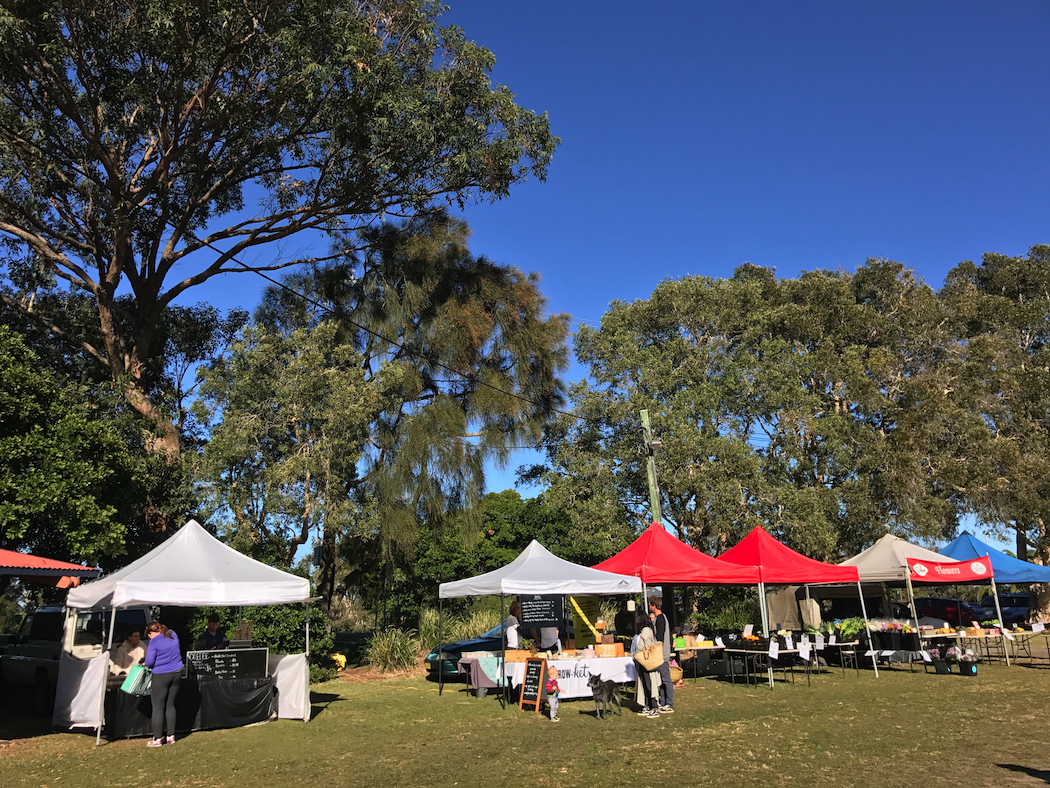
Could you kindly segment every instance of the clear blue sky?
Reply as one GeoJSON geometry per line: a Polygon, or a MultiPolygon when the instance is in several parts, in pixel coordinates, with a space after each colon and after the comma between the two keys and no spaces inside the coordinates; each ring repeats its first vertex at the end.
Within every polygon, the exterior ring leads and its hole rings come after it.
{"type": "MultiPolygon", "coordinates": [[[[496,55],[495,80],[510,87],[523,107],[549,112],[553,132],[562,138],[546,183],[528,182],[500,203],[468,208],[473,251],[539,274],[552,311],[569,312],[575,320],[596,325],[612,300],[646,299],[661,280],[695,274],[726,276],[745,261],[774,268],[783,277],[818,268],[852,270],[870,256],[902,261],[936,288],[953,265],[991,251],[1019,256],[1034,244],[1050,242],[1050,100],[1049,3],[670,2],[655,4],[448,0],[446,19],[496,55]]],[[[254,307],[259,289],[245,277],[225,278],[226,300],[243,293],[242,306],[254,307]]],[[[525,453],[504,473],[492,472],[489,489],[512,486],[514,466],[530,460],[525,453]]]]}

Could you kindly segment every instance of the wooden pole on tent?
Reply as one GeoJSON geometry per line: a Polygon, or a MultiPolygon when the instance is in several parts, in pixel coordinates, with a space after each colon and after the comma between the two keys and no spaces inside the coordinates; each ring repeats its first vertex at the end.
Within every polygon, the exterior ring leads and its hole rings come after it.
{"type": "Polygon", "coordinates": [[[1010,666],[1010,659],[1007,641],[1003,633],[1006,625],[1002,615],[994,577],[991,578],[991,586],[995,603],[996,609],[999,619],[1000,638],[1002,643],[1007,666],[1010,666]]]}
{"type": "Polygon", "coordinates": [[[862,613],[865,624],[865,633],[868,638],[868,647],[871,655],[876,678],[878,677],[878,670],[876,656],[873,648],[872,648],[869,623],[860,580],[858,578],[857,586],[862,609],[862,613]]]}
{"type": "Polygon", "coordinates": [[[104,652],[105,661],[106,665],[103,673],[101,695],[99,709],[99,716],[96,734],[96,746],[100,745],[101,731],[104,721],[104,713],[105,697],[110,669],[109,662],[114,632],[116,607],[111,607],[111,617],[108,638],[108,644],[104,652]]]}

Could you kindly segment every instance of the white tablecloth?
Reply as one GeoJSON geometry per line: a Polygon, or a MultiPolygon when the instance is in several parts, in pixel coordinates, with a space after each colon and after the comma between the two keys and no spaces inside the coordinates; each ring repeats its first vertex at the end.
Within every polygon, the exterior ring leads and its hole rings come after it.
{"type": "MultiPolygon", "coordinates": [[[[635,666],[632,657],[597,658],[580,660],[572,659],[557,659],[548,661],[548,666],[557,667],[559,672],[558,681],[561,698],[582,698],[593,697],[587,682],[590,675],[597,675],[604,680],[611,680],[619,683],[634,682],[636,678],[635,666]]],[[[505,673],[513,687],[521,684],[526,662],[522,662],[505,663],[505,673]]]]}

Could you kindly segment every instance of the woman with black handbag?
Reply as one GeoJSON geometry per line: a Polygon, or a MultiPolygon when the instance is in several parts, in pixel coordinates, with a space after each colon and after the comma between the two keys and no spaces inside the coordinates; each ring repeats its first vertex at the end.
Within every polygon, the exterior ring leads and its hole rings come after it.
{"type": "Polygon", "coordinates": [[[656,642],[649,617],[643,610],[637,610],[635,616],[635,629],[637,633],[632,642],[631,654],[635,661],[636,668],[642,691],[640,702],[643,708],[639,715],[649,718],[659,718],[659,714],[655,690],[659,681],[658,665],[663,661],[662,646],[656,642]]]}

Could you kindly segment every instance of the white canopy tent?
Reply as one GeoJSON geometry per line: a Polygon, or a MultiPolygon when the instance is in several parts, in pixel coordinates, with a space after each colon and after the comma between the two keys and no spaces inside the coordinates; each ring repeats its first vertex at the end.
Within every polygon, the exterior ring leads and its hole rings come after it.
{"type": "Polygon", "coordinates": [[[571,595],[621,594],[638,593],[642,591],[641,580],[636,577],[611,573],[575,564],[555,556],[535,540],[512,562],[504,567],[472,578],[440,584],[439,599],[473,596],[496,596],[538,593],[571,595]]]}
{"type": "Polygon", "coordinates": [[[842,566],[857,566],[861,583],[906,583],[910,573],[907,562],[908,558],[937,562],[946,561],[945,556],[909,542],[892,534],[886,534],[864,551],[841,563],[842,566]]]}
{"type": "MultiPolygon", "coordinates": [[[[66,606],[79,609],[120,608],[135,605],[164,605],[185,607],[267,605],[310,602],[310,581],[245,556],[212,536],[196,520],[190,520],[161,545],[117,572],[71,590],[66,599],[66,606]]],[[[100,738],[102,721],[102,712],[115,615],[111,615],[107,649],[95,659],[107,663],[104,669],[81,668],[84,675],[98,675],[98,680],[85,682],[79,675],[64,683],[60,675],[54,722],[67,727],[96,727],[100,738]],[[98,692],[98,717],[83,714],[85,694],[98,692]]],[[[310,712],[309,693],[309,612],[307,608],[305,651],[300,655],[271,655],[269,668],[277,683],[281,705],[279,716],[308,720],[310,712]]]]}
{"type": "Polygon", "coordinates": [[[120,570],[98,580],[83,584],[68,593],[66,605],[75,608],[122,607],[140,604],[184,606],[231,606],[284,604],[309,601],[310,594],[309,581],[258,561],[242,554],[212,536],[194,520],[190,520],[171,537],[153,550],[120,570]]]}
{"type": "MultiPolygon", "coordinates": [[[[892,534],[886,534],[864,551],[841,563],[842,566],[857,566],[861,583],[880,583],[888,585],[903,586],[907,588],[910,611],[916,627],[920,624],[914,601],[914,591],[908,559],[938,563],[952,563],[954,559],[914,544],[892,534]]],[[[990,580],[1000,622],[1003,620],[993,576],[990,580]]],[[[1009,654],[1004,651],[1007,665],[1011,664],[1009,654]]]]}
{"type": "Polygon", "coordinates": [[[578,565],[555,556],[534,539],[517,558],[505,567],[467,579],[441,584],[439,588],[439,630],[438,634],[439,694],[443,689],[443,660],[441,656],[441,599],[473,596],[501,596],[501,618],[504,597],[508,595],[531,594],[586,595],[642,593],[642,581],[636,577],[617,574],[578,565]]]}

